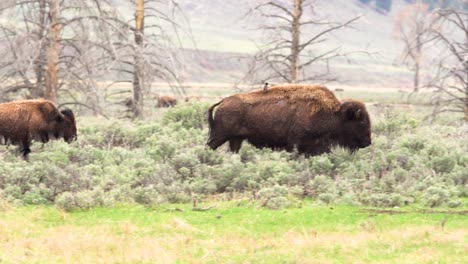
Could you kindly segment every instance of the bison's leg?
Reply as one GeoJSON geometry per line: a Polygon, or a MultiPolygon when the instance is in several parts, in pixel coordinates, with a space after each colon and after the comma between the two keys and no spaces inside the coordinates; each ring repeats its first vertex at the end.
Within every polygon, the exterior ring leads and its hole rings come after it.
{"type": "Polygon", "coordinates": [[[237,153],[238,153],[240,149],[242,144],[243,138],[235,137],[237,138],[233,138],[229,139],[229,146],[231,151],[237,153]]]}
{"type": "Polygon", "coordinates": [[[30,146],[30,142],[26,141],[25,141],[21,143],[19,147],[19,150],[22,155],[23,159],[27,161],[28,159],[28,155],[31,151],[30,146]]]}
{"type": "Polygon", "coordinates": [[[299,146],[298,149],[299,153],[301,153],[305,155],[307,157],[319,155],[324,153],[328,153],[331,151],[330,146],[324,143],[320,143],[318,139],[317,142],[314,144],[308,143],[310,144],[304,144],[299,146]]]}
{"type": "Polygon", "coordinates": [[[49,133],[47,132],[42,132],[40,135],[40,139],[42,143],[46,143],[49,142],[50,138],[49,137],[49,133]]]}

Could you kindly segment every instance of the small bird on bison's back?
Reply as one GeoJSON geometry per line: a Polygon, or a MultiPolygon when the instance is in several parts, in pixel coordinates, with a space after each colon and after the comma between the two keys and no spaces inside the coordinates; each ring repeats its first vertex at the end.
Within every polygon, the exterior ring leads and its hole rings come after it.
{"type": "Polygon", "coordinates": [[[22,100],[9,102],[0,104],[0,134],[1,142],[8,144],[17,145],[22,157],[27,160],[31,145],[33,140],[45,143],[52,139],[58,139],[63,138],[68,144],[77,139],[77,133],[75,117],[71,110],[67,109],[59,111],[55,104],[50,101],[42,99],[35,99],[31,100],[22,100]]]}
{"type": "Polygon", "coordinates": [[[267,92],[268,87],[269,83],[267,82],[265,82],[263,89],[264,92],[267,92]]]}
{"type": "Polygon", "coordinates": [[[371,122],[365,106],[361,101],[353,100],[339,101],[333,93],[327,87],[316,85],[278,85],[269,88],[266,94],[263,89],[248,93],[238,94],[228,97],[213,105],[208,109],[209,137],[207,144],[211,149],[216,149],[227,141],[231,151],[238,152],[244,139],[257,148],[269,148],[290,151],[296,150],[306,155],[316,155],[330,151],[332,146],[338,145],[354,151],[360,148],[365,148],[371,144],[371,122]]]}

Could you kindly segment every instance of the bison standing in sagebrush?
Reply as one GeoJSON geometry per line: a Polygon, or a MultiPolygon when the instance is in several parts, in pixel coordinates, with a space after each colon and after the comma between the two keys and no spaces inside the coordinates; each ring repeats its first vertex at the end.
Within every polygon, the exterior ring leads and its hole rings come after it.
{"type": "Polygon", "coordinates": [[[20,151],[26,160],[30,151],[30,147],[32,140],[40,141],[45,143],[52,139],[56,139],[63,138],[68,144],[77,139],[77,132],[75,118],[73,112],[68,109],[60,111],[57,108],[52,102],[42,99],[37,99],[33,100],[23,100],[4,103],[0,103],[0,141],[6,145],[9,144],[18,145],[20,151]]]}
{"type": "Polygon", "coordinates": [[[301,85],[282,85],[269,88],[265,91],[261,90],[243,94],[239,94],[228,97],[213,105],[209,108],[208,117],[210,132],[207,144],[214,150],[229,140],[230,151],[238,152],[244,139],[258,148],[265,147],[290,151],[297,148],[298,152],[308,155],[316,155],[330,151],[332,145],[339,145],[354,150],[371,145],[371,127],[369,115],[363,103],[355,100],[340,102],[330,90],[323,86],[301,85]]]}
{"type": "Polygon", "coordinates": [[[172,107],[176,106],[177,104],[177,99],[171,96],[159,96],[157,100],[157,107],[163,108],[172,107]]]}

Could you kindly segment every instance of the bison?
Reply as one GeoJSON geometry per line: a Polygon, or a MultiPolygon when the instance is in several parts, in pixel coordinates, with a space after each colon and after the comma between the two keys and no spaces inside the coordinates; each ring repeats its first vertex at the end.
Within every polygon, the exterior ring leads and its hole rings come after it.
{"type": "Polygon", "coordinates": [[[185,97],[185,102],[198,102],[202,100],[202,97],[200,96],[194,95],[189,96],[185,97]]]}
{"type": "Polygon", "coordinates": [[[158,103],[157,106],[161,108],[166,107],[175,107],[173,106],[177,105],[177,99],[171,96],[160,96],[159,98],[158,96],[157,103],[158,103]]]}
{"type": "Polygon", "coordinates": [[[45,143],[52,139],[56,139],[63,138],[68,144],[77,139],[77,132],[75,118],[73,112],[67,108],[60,112],[52,102],[42,99],[36,99],[32,100],[22,100],[4,103],[0,103],[0,143],[17,145],[20,152],[25,160],[29,159],[27,155],[31,152],[30,147],[32,140],[38,141],[45,143]]]}
{"type": "Polygon", "coordinates": [[[260,90],[228,97],[213,105],[208,109],[209,135],[207,145],[214,150],[229,140],[230,151],[238,152],[243,141],[246,140],[257,148],[269,148],[292,151],[296,148],[298,152],[308,156],[329,152],[333,145],[339,145],[355,151],[360,148],[365,148],[371,144],[371,127],[369,115],[364,104],[355,100],[339,101],[329,89],[323,86],[303,85],[279,85],[277,86],[269,87],[267,91],[260,90]]]}

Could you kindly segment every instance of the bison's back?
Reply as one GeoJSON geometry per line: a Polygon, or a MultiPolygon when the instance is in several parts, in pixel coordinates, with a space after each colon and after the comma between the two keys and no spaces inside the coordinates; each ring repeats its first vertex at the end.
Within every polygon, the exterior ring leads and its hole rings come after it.
{"type": "Polygon", "coordinates": [[[289,105],[306,107],[310,114],[313,114],[320,111],[330,112],[330,113],[338,111],[340,106],[340,102],[333,93],[327,87],[316,85],[279,85],[269,88],[267,91],[259,90],[248,93],[236,95],[245,103],[253,105],[260,105],[260,107],[265,107],[269,105],[275,108],[279,103],[287,101],[289,105]]]}
{"type": "Polygon", "coordinates": [[[330,114],[337,112],[340,108],[340,102],[330,90],[323,86],[301,85],[284,85],[272,87],[265,92],[261,90],[243,94],[234,95],[225,99],[222,104],[218,107],[219,111],[224,108],[233,116],[239,117],[246,123],[253,127],[265,129],[271,128],[275,130],[282,129],[281,127],[292,128],[305,126],[317,113],[330,114]],[[275,128],[270,127],[274,124],[275,128]]]}

